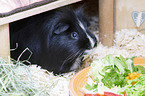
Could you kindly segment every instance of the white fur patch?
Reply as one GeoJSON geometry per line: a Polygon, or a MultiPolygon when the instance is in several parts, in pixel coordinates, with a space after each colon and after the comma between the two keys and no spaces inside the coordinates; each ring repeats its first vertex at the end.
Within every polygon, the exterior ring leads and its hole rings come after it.
{"type": "Polygon", "coordinates": [[[80,27],[85,31],[86,34],[86,30],[84,26],[80,20],[78,20],[79,22],[80,27]]]}
{"type": "Polygon", "coordinates": [[[95,40],[94,42],[93,38],[90,38],[92,37],[87,34],[89,33],[87,33],[85,28],[81,21],[78,19],[80,27],[83,29],[87,36],[90,42],[92,48],[93,48],[95,44],[95,40]]]}
{"type": "Polygon", "coordinates": [[[88,37],[91,44],[92,49],[93,48],[95,44],[94,39],[93,41],[93,37],[92,39],[87,33],[87,37],[88,37]]]}

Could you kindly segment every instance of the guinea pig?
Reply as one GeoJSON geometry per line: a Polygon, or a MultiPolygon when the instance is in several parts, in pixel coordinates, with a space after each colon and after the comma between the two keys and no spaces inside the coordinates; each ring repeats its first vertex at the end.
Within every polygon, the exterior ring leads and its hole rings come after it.
{"type": "MultiPolygon", "coordinates": [[[[97,40],[94,34],[91,33],[88,28],[89,22],[83,13],[82,9],[72,10],[70,8],[66,8],[64,9],[59,9],[50,11],[33,16],[11,23],[10,24],[10,46],[11,48],[15,48],[16,43],[18,43],[18,47],[13,51],[11,51],[11,56],[13,59],[17,59],[22,52],[27,48],[33,53],[29,61],[34,64],[37,64],[43,68],[55,74],[59,74],[69,72],[75,70],[80,66],[82,61],[83,55],[86,51],[87,50],[91,49],[96,46],[97,46],[97,40]]],[[[25,52],[22,57],[21,60],[23,60],[29,56],[30,54],[27,52],[25,52]]]]}

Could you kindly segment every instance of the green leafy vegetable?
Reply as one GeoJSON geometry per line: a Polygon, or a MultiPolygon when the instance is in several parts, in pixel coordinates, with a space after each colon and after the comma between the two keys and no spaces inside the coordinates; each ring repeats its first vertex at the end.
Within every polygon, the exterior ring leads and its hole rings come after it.
{"type": "Polygon", "coordinates": [[[124,58],[123,56],[117,57],[114,58],[111,54],[101,59],[98,59],[92,62],[90,72],[89,70],[89,75],[91,76],[94,81],[96,81],[95,83],[91,85],[87,84],[86,87],[89,90],[99,90],[99,88],[105,89],[105,91],[107,87],[108,89],[106,90],[110,90],[114,88],[118,89],[115,91],[120,94],[123,94],[126,87],[127,87],[127,94],[138,94],[136,95],[128,95],[131,96],[145,96],[145,76],[144,78],[142,74],[138,79],[134,79],[133,81],[138,83],[135,83],[135,85],[131,85],[132,81],[124,77],[127,77],[129,73],[133,73],[134,72],[138,73],[145,74],[145,68],[141,66],[134,66],[133,63],[133,58],[135,57],[129,58],[124,58]],[[136,89],[137,85],[138,86],[141,86],[137,88],[139,89],[136,89]],[[143,81],[144,81],[144,83],[140,83],[143,81]],[[139,82],[137,81],[140,80],[139,82]],[[134,88],[133,90],[131,89],[134,88]],[[140,93],[137,93],[138,92],[140,93]]]}
{"type": "Polygon", "coordinates": [[[127,58],[129,59],[122,58],[124,57],[122,56],[114,58],[113,55],[109,54],[111,55],[108,55],[105,57],[99,60],[94,61],[93,64],[91,71],[90,69],[90,74],[93,78],[97,78],[95,77],[100,78],[100,77],[103,79],[99,80],[106,86],[109,88],[114,88],[112,87],[117,86],[124,87],[126,84],[125,76],[126,76],[134,70],[132,66],[133,62],[132,59],[127,58]],[[97,69],[95,68],[98,67],[97,69]]]}
{"type": "Polygon", "coordinates": [[[145,96],[145,74],[141,75],[138,79],[132,80],[128,80],[128,87],[126,88],[126,92],[128,96],[145,96]],[[138,82],[136,83],[133,85],[132,86],[131,82],[138,82]]]}
{"type": "Polygon", "coordinates": [[[97,84],[93,84],[92,86],[87,83],[86,84],[85,88],[89,90],[98,91],[97,89],[98,85],[98,82],[97,84]]]}
{"type": "Polygon", "coordinates": [[[115,59],[115,64],[121,73],[125,73],[124,67],[125,69],[124,63],[119,60],[120,59],[115,59]]]}
{"type": "Polygon", "coordinates": [[[114,85],[118,87],[121,86],[119,87],[124,87],[126,85],[126,81],[124,77],[124,74],[118,73],[116,68],[113,68],[109,71],[111,72],[105,72],[105,75],[104,75],[102,80],[101,80],[104,84],[106,86],[109,88],[115,87],[114,86],[114,85]]]}

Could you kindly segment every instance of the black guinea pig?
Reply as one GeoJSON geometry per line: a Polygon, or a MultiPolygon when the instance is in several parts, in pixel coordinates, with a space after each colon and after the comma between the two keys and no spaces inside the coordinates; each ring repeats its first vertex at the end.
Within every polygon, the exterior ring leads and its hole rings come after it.
{"type": "MultiPolygon", "coordinates": [[[[27,48],[32,51],[33,54],[29,60],[31,63],[40,65],[41,67],[53,72],[57,74],[68,72],[74,70],[75,70],[80,66],[82,57],[86,50],[88,50],[92,48],[97,45],[97,41],[94,35],[89,31],[87,27],[89,23],[83,12],[81,8],[76,10],[72,10],[69,8],[64,8],[66,9],[54,10],[43,13],[27,18],[11,23],[10,24],[10,43],[11,49],[16,47],[15,46],[17,42],[19,47],[15,49],[17,50],[11,51],[11,57],[15,59],[17,59],[22,52],[27,48]]],[[[26,53],[24,53],[21,59],[22,60],[29,57],[30,54],[26,53]]]]}

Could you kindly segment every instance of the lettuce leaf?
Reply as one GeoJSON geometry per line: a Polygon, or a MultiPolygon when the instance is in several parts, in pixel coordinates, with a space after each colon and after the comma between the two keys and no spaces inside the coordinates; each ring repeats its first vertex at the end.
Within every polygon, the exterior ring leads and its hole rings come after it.
{"type": "Polygon", "coordinates": [[[124,76],[124,74],[118,72],[116,68],[110,68],[112,69],[108,72],[105,72],[105,75],[102,75],[103,77],[101,81],[102,82],[103,82],[105,86],[111,89],[113,86],[114,88],[114,85],[118,87],[120,86],[121,88],[125,86],[127,84],[126,80],[124,76]]]}

